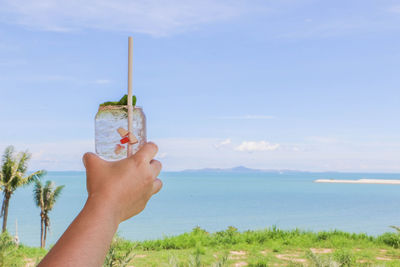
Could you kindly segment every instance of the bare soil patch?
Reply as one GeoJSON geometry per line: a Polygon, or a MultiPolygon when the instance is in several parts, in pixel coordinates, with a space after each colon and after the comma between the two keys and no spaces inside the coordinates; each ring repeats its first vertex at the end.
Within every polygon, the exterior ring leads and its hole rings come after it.
{"type": "Polygon", "coordinates": [[[241,261],[243,262],[238,262],[234,264],[235,267],[239,267],[246,266],[249,264],[246,262],[241,261]]]}
{"type": "Polygon", "coordinates": [[[333,251],[333,249],[327,248],[310,248],[311,251],[315,254],[325,254],[332,253],[333,251]]]}
{"type": "Polygon", "coordinates": [[[306,263],[307,261],[307,259],[302,258],[298,258],[299,256],[299,254],[279,254],[275,256],[278,258],[278,259],[290,261],[300,263],[306,263]]]}

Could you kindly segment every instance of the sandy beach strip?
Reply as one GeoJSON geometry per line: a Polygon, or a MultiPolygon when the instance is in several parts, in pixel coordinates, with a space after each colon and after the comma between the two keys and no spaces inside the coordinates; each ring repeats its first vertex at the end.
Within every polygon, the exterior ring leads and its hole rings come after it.
{"type": "Polygon", "coordinates": [[[325,179],[318,179],[313,182],[320,183],[340,183],[359,184],[391,184],[400,185],[400,180],[393,180],[373,179],[367,179],[349,180],[345,180],[325,179]]]}

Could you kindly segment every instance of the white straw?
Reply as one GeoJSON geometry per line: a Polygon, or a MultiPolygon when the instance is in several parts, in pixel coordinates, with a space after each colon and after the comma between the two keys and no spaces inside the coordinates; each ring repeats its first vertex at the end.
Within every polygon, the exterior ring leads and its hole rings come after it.
{"type": "MultiPolygon", "coordinates": [[[[133,116],[132,95],[132,67],[133,47],[133,38],[129,36],[128,41],[128,97],[127,102],[128,108],[128,131],[133,134],[133,129],[132,120],[133,116]]],[[[127,153],[127,157],[131,156],[133,152],[132,149],[132,143],[131,145],[129,141],[128,144],[127,153]]]]}

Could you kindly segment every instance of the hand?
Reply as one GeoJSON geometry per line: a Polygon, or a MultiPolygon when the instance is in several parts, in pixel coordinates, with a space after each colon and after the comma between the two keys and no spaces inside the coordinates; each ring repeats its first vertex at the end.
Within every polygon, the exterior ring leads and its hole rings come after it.
{"type": "Polygon", "coordinates": [[[110,162],[101,159],[93,153],[86,153],[83,158],[86,171],[87,181],[88,199],[84,207],[65,232],[38,266],[42,267],[53,266],[63,267],[76,266],[86,266],[91,267],[101,266],[108,250],[112,239],[118,227],[119,223],[141,212],[145,207],[149,199],[161,189],[162,183],[157,177],[161,169],[161,163],[153,159],[158,149],[154,143],[146,143],[136,154],[120,161],[110,162]]]}
{"type": "Polygon", "coordinates": [[[85,153],[83,160],[86,169],[87,179],[88,203],[92,206],[107,209],[114,218],[117,224],[141,212],[145,207],[151,196],[159,192],[162,186],[162,182],[157,177],[161,170],[161,163],[153,159],[158,150],[157,146],[153,143],[149,142],[144,145],[137,153],[123,160],[112,162],[103,160],[93,153],[85,153]]]}

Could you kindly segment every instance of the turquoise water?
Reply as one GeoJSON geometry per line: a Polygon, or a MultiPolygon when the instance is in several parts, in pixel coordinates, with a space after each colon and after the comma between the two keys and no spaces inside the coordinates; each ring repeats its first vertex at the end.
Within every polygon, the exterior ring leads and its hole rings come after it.
{"type": "MultiPolygon", "coordinates": [[[[400,174],[292,173],[237,173],[168,172],[160,174],[164,184],[163,190],[150,201],[145,211],[120,225],[119,233],[130,240],[138,240],[158,238],[168,235],[174,235],[189,231],[195,226],[199,226],[209,231],[218,231],[232,225],[242,230],[253,229],[261,229],[275,225],[283,229],[298,228],[306,230],[324,230],[337,229],[354,232],[364,232],[375,235],[392,230],[389,225],[400,225],[400,185],[335,184],[313,183],[313,180],[322,178],[345,179],[371,178],[376,179],[400,179],[400,174]]],[[[83,206],[86,198],[85,177],[84,172],[50,172],[44,179],[54,180],[57,185],[67,185],[51,213],[51,231],[48,238],[48,244],[54,243],[64,231],[83,206]]],[[[40,211],[33,203],[33,185],[17,190],[11,199],[8,224],[8,230],[13,235],[15,230],[15,220],[18,219],[18,231],[21,243],[38,247],[40,239],[40,211]]]]}

